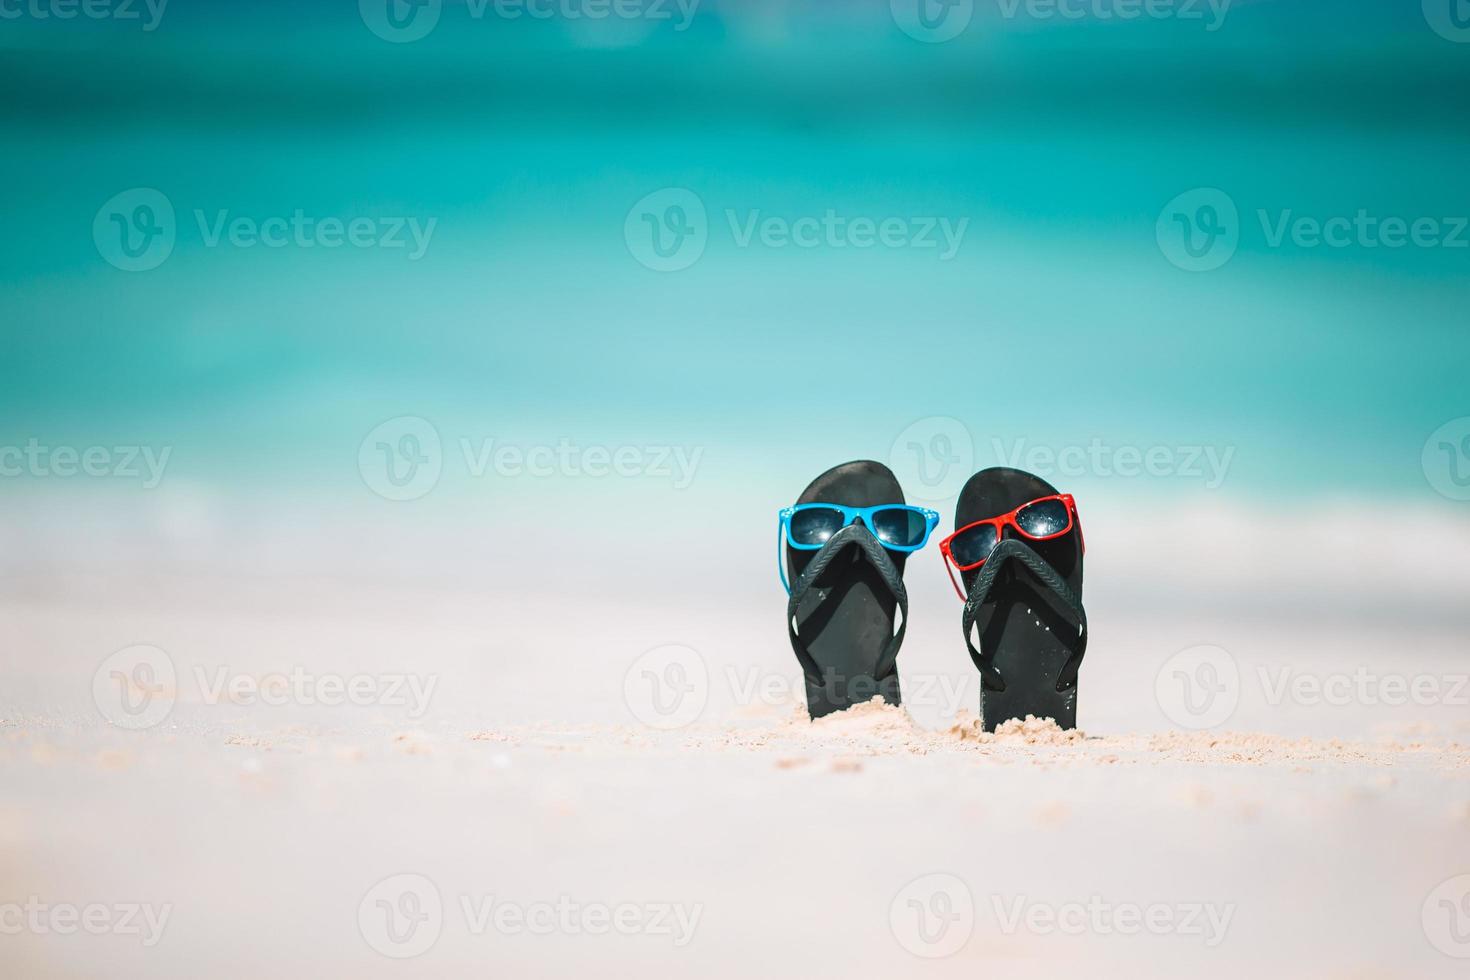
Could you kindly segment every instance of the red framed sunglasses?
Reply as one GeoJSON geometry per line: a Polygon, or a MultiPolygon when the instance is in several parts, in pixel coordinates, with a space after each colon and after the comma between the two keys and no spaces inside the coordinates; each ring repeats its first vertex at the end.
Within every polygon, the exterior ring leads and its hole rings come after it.
{"type": "Polygon", "coordinates": [[[1022,505],[1009,513],[975,522],[958,529],[940,542],[939,546],[948,573],[959,597],[963,600],[965,595],[954,571],[967,572],[982,566],[1001,539],[1005,528],[1010,527],[1025,539],[1043,541],[1061,537],[1076,527],[1084,554],[1085,547],[1074,497],[1070,494],[1057,494],[1038,498],[1022,505]]]}

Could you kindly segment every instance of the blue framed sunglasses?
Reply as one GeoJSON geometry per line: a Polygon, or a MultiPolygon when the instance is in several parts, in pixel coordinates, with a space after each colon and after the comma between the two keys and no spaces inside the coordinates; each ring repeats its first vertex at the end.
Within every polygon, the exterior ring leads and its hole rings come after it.
{"type": "Polygon", "coordinates": [[[830,503],[807,503],[780,510],[780,539],[778,543],[778,568],[783,586],[790,593],[784,558],[779,549],[780,540],[796,550],[815,551],[821,549],[838,531],[860,520],[884,547],[894,551],[910,553],[922,548],[938,524],[940,516],[936,511],[907,505],[889,504],[863,508],[854,508],[830,503]]]}

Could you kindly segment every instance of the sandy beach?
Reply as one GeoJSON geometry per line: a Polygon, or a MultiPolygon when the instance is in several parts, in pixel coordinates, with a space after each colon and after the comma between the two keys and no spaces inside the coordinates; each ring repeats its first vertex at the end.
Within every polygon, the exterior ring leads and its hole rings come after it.
{"type": "MultiPolygon", "coordinates": [[[[1283,623],[1148,619],[1101,599],[1097,648],[1084,669],[1080,731],[1012,722],[992,736],[974,722],[973,671],[966,671],[947,621],[920,604],[902,663],[911,709],[869,704],[811,723],[793,697],[794,667],[765,600],[753,599],[740,615],[693,603],[674,613],[628,600],[557,620],[555,599],[248,579],[221,581],[162,572],[132,578],[32,573],[0,608],[13,642],[0,732],[0,918],[10,974],[18,977],[981,976],[1460,977],[1470,936],[1459,926],[1470,873],[1470,724],[1454,700],[1437,706],[1271,700],[1278,664],[1330,681],[1389,640],[1361,620],[1339,633],[1316,624],[1313,646],[1283,623]],[[1229,722],[1198,731],[1155,689],[1188,638],[1236,650],[1241,680],[1229,722]],[[134,650],[128,672],[159,690],[167,716],[135,731],[109,720],[106,678],[119,650],[134,650]],[[373,678],[361,706],[322,678],[373,678]],[[693,702],[647,700],[667,694],[643,681],[674,678],[693,702]],[[153,675],[136,675],[138,650],[164,652],[153,675]],[[604,616],[618,616],[622,633],[598,630],[604,616]]],[[[1454,679],[1456,633],[1429,631],[1398,667],[1418,675],[1454,679]]]]}

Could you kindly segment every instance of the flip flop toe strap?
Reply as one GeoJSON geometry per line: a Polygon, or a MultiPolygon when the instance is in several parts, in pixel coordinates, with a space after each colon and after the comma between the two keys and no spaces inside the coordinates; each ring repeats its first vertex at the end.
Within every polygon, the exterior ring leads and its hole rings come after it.
{"type": "Polygon", "coordinates": [[[1076,650],[1061,673],[1074,675],[1085,653],[1088,636],[1086,612],[1080,600],[1053,567],[1022,541],[1013,538],[1001,541],[992,552],[969,590],[962,620],[965,641],[972,659],[987,684],[994,689],[1005,690],[1005,681],[991,659],[975,647],[971,637],[975,622],[1002,568],[1011,560],[1019,561],[1056,595],[1077,621],[1079,630],[1076,650]]]}
{"type": "Polygon", "coordinates": [[[908,598],[900,573],[885,549],[866,529],[855,524],[840,530],[819,550],[792,586],[788,601],[787,621],[790,643],[807,677],[819,684],[824,684],[823,670],[810,654],[796,627],[796,612],[802,600],[837,554],[850,544],[858,547],[894,596],[902,617],[898,630],[890,639],[876,663],[872,677],[881,680],[892,671],[905,634],[908,618],[908,598]]]}

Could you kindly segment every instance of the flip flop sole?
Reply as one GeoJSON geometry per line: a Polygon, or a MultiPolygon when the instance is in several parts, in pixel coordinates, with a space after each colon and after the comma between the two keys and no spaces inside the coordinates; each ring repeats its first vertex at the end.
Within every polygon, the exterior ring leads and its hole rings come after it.
{"type": "MultiPolygon", "coordinates": [[[[856,545],[845,546],[821,572],[796,607],[797,631],[821,676],[813,677],[809,668],[804,670],[809,711],[813,719],[869,700],[877,694],[892,705],[902,703],[896,663],[876,677],[881,656],[894,635],[897,619],[897,600],[879,572],[856,545]]],[[[878,462],[858,461],[839,465],[817,477],[799,496],[797,503],[827,502],[857,508],[905,501],[893,472],[878,462]]],[[[785,547],[790,581],[795,582],[818,553],[785,547]]],[[[887,552],[901,576],[907,555],[887,552]]]]}
{"type": "Polygon", "coordinates": [[[993,664],[1006,682],[1002,691],[982,683],[980,702],[981,720],[986,731],[992,731],[1005,721],[1030,716],[1053,719],[1062,729],[1076,728],[1077,686],[1075,681],[1057,690],[1058,680],[1076,652],[1067,644],[1076,631],[1063,609],[1058,607],[1028,569],[1017,567],[1004,573],[1010,580],[998,581],[976,622],[981,649],[991,655],[993,664]]]}
{"type": "MultiPolygon", "coordinates": [[[[990,732],[1007,720],[1026,717],[1051,718],[1063,729],[1075,728],[1078,690],[1076,673],[1082,645],[1075,616],[1062,597],[1021,561],[1010,560],[998,572],[975,618],[978,646],[1003,681],[1003,687],[982,676],[980,705],[983,727],[990,732]]],[[[961,492],[956,507],[956,527],[1012,511],[1028,501],[1059,492],[1046,481],[1023,471],[998,466],[973,475],[961,492]]],[[[1017,536],[1009,528],[1005,536],[1019,541],[1050,567],[1081,602],[1083,570],[1080,536],[1077,530],[1051,541],[1036,542],[1017,536]]],[[[983,570],[977,569],[961,575],[968,593],[983,570]]]]}

